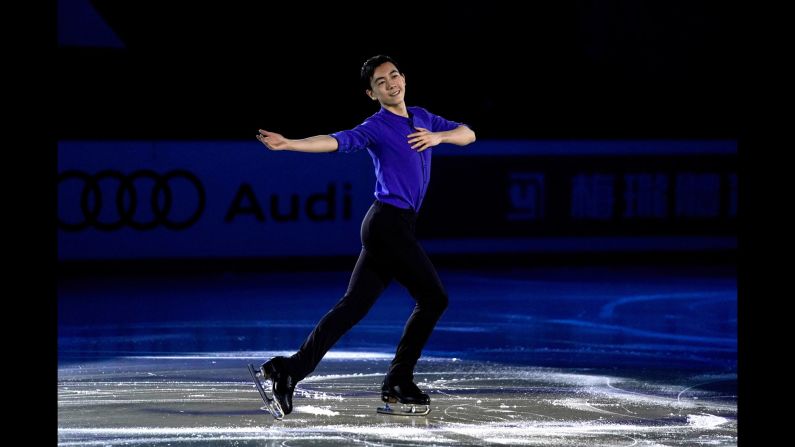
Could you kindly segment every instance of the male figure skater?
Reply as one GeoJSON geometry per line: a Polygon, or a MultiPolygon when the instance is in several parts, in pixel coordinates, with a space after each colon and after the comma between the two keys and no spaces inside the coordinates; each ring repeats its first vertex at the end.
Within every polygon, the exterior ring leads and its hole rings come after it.
{"type": "Polygon", "coordinates": [[[408,107],[404,101],[406,80],[396,61],[387,56],[379,55],[366,60],[361,69],[361,79],[367,95],[381,106],[380,110],[353,129],[301,139],[288,139],[277,133],[260,129],[256,138],[272,151],[287,150],[318,153],[338,151],[345,154],[367,149],[374,163],[376,177],[375,200],[363,219],[360,234],[363,245],[345,295],[318,323],[297,352],[289,357],[275,357],[260,366],[262,377],[271,378],[273,394],[284,415],[292,412],[292,398],[295,385],[314,370],[325,354],[345,333],[364,317],[391,280],[395,279],[406,287],[417,303],[407,323],[382,387],[382,401],[390,403],[429,405],[429,396],[419,390],[413,380],[414,368],[435,325],[448,304],[448,296],[430,260],[415,237],[415,223],[430,180],[431,148],[441,143],[451,143],[462,147],[475,141],[475,133],[468,127],[433,114],[420,107],[408,107]]]}

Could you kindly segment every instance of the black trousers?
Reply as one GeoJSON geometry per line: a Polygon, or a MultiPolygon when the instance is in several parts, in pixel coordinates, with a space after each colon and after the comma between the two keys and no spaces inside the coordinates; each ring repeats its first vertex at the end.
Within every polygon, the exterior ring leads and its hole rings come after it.
{"type": "Polygon", "coordinates": [[[393,278],[405,287],[416,301],[415,307],[407,322],[388,373],[391,378],[412,378],[415,366],[432,331],[448,304],[448,296],[431,261],[415,237],[416,213],[375,200],[363,220],[361,230],[362,249],[350,279],[347,291],[338,303],[321,319],[300,348],[290,359],[287,366],[295,380],[301,380],[313,371],[326,353],[341,337],[365,316],[393,278]]]}

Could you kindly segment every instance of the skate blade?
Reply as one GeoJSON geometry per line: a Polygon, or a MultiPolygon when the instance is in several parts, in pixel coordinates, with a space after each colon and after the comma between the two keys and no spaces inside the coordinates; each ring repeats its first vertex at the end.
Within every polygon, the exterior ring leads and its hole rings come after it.
{"type": "Polygon", "coordinates": [[[383,406],[377,408],[377,413],[381,414],[397,416],[425,416],[429,414],[431,410],[430,405],[402,405],[401,408],[397,408],[390,406],[388,403],[383,406]]]}
{"type": "Polygon", "coordinates": [[[270,380],[266,378],[264,384],[261,381],[262,375],[260,371],[256,370],[252,364],[248,364],[248,369],[251,375],[255,385],[265,405],[265,410],[273,416],[277,420],[282,420],[284,416],[284,413],[278,401],[275,399],[264,390],[268,389],[272,389],[272,384],[270,380]]]}

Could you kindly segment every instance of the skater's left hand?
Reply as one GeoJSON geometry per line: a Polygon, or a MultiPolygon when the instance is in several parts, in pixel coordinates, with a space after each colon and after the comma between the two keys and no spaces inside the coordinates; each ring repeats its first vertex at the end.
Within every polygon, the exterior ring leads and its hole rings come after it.
{"type": "Polygon", "coordinates": [[[413,133],[408,135],[408,143],[411,144],[411,148],[416,150],[417,152],[421,152],[442,142],[442,136],[436,133],[431,132],[424,128],[416,127],[419,132],[413,133]]]}

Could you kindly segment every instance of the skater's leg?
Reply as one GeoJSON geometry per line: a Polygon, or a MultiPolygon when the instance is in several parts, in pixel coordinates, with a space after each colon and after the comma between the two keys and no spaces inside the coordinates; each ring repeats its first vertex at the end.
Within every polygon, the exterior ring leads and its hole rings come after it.
{"type": "Polygon", "coordinates": [[[313,371],[326,353],[342,336],[364,317],[391,280],[391,276],[376,258],[371,251],[363,247],[352,274],[347,291],[340,301],[321,319],[300,348],[290,359],[290,373],[297,381],[301,380],[313,371]]]}
{"type": "Polygon", "coordinates": [[[395,357],[390,367],[388,377],[412,379],[415,366],[427,341],[435,326],[448,304],[448,296],[434,266],[424,250],[414,236],[414,219],[410,216],[405,218],[405,224],[398,233],[399,239],[394,247],[393,270],[396,280],[405,286],[417,303],[405,326],[403,334],[396,351],[395,357]]]}
{"type": "Polygon", "coordinates": [[[319,322],[296,354],[290,357],[276,357],[261,365],[262,376],[272,379],[273,395],[281,406],[285,415],[292,411],[292,396],[296,383],[312,372],[328,350],[334,345],[341,336],[366,315],[377,298],[387,286],[392,277],[381,257],[375,255],[382,252],[384,235],[389,233],[389,222],[374,204],[363,219],[361,230],[362,249],[350,279],[348,289],[343,297],[319,322]]]}

